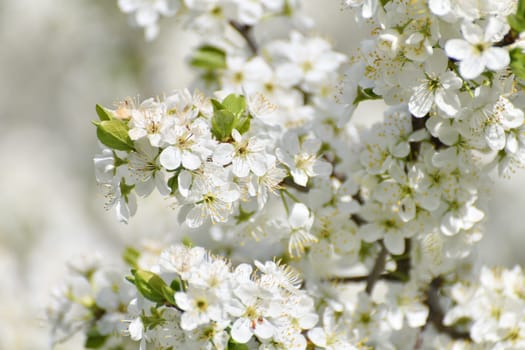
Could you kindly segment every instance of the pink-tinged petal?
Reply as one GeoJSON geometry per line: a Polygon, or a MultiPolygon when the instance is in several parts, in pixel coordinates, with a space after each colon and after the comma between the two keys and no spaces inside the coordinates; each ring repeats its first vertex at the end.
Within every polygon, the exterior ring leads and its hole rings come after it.
{"type": "Polygon", "coordinates": [[[485,69],[485,64],[484,60],[482,60],[480,56],[471,56],[466,59],[460,62],[459,69],[460,73],[464,79],[474,79],[478,77],[485,69]]]}
{"type": "Polygon", "coordinates": [[[179,167],[181,163],[181,153],[179,149],[172,146],[169,146],[161,152],[159,159],[160,164],[165,168],[168,170],[173,170],[179,167]]]}
{"type": "Polygon", "coordinates": [[[466,41],[462,39],[452,39],[447,41],[445,45],[445,51],[448,56],[458,60],[462,60],[468,57],[472,54],[472,46],[466,41]]]}
{"type": "Polygon", "coordinates": [[[487,67],[492,70],[499,70],[504,68],[509,65],[510,61],[510,57],[508,52],[505,48],[493,47],[484,51],[483,58],[487,67]]]}

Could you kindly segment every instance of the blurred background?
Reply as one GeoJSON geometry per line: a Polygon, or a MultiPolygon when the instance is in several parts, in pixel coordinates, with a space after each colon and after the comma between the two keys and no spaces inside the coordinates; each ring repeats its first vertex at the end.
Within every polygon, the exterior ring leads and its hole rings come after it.
{"type": "MultiPolygon", "coordinates": [[[[49,299],[50,290],[65,276],[67,260],[97,251],[104,256],[117,259],[123,246],[142,237],[160,237],[173,229],[176,219],[165,201],[153,198],[140,202],[138,212],[128,225],[118,223],[113,212],[104,211],[104,199],[95,182],[92,158],[99,150],[91,120],[97,119],[94,109],[96,103],[111,107],[119,100],[129,96],[154,97],[189,85],[193,75],[185,66],[186,57],[198,41],[179,24],[169,20],[161,21],[160,36],[153,42],[145,42],[142,31],[128,27],[127,16],[119,12],[116,0],[0,0],[0,287],[0,350],[48,349],[50,345],[43,311],[49,299]]],[[[525,264],[525,232],[521,217],[525,207],[525,169],[509,180],[494,179],[492,201],[488,203],[486,233],[480,254],[487,263],[511,266],[517,263],[525,264]]],[[[342,11],[339,1],[305,0],[305,11],[317,21],[317,32],[330,40],[341,52],[351,53],[366,34],[356,30],[351,12],[342,11]]],[[[383,105],[376,103],[367,103],[356,112],[356,122],[368,124],[380,118],[383,105]]],[[[81,349],[81,343],[73,341],[59,349],[81,349]]]]}

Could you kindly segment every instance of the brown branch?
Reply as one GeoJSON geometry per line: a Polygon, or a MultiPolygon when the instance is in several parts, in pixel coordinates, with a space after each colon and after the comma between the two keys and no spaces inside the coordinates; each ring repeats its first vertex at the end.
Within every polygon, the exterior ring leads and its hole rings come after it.
{"type": "Polygon", "coordinates": [[[252,53],[255,55],[258,53],[258,46],[252,36],[252,27],[247,25],[243,25],[235,21],[231,20],[230,19],[229,23],[245,40],[252,53]]]}
{"type": "Polygon", "coordinates": [[[367,284],[365,290],[367,294],[371,294],[376,283],[380,278],[382,274],[385,267],[387,254],[387,250],[382,241],[380,241],[381,249],[377,257],[372,270],[368,276],[366,280],[367,284]]]}
{"type": "Polygon", "coordinates": [[[426,294],[426,304],[429,309],[429,319],[427,323],[429,322],[433,325],[436,330],[449,336],[453,339],[458,339],[470,340],[470,336],[468,332],[463,332],[458,330],[453,327],[444,325],[443,321],[445,314],[441,307],[438,291],[443,284],[443,279],[440,277],[436,277],[430,284],[426,294]]]}

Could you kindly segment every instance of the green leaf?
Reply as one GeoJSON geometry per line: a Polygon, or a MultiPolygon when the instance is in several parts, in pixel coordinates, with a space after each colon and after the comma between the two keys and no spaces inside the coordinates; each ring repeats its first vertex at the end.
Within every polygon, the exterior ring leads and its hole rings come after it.
{"type": "Polygon", "coordinates": [[[143,296],[149,300],[157,303],[161,303],[168,302],[173,305],[175,305],[174,295],[175,291],[164,282],[161,277],[152,272],[144,270],[136,270],[133,274],[135,278],[135,285],[139,291],[143,296]]]}
{"type": "Polygon", "coordinates": [[[511,49],[510,54],[511,61],[510,66],[514,74],[520,79],[525,80],[525,54],[521,49],[517,48],[516,48],[512,50],[511,49]]]}
{"type": "Polygon", "coordinates": [[[181,291],[183,290],[181,282],[178,278],[176,278],[171,282],[170,287],[172,289],[176,292],[181,291]]]}
{"type": "Polygon", "coordinates": [[[222,103],[215,99],[211,99],[212,107],[213,105],[214,112],[221,110],[224,110],[225,108],[222,104],[222,103]]]}
{"type": "Polygon", "coordinates": [[[220,141],[225,141],[229,139],[234,125],[235,120],[235,116],[230,111],[226,110],[219,110],[214,113],[212,120],[212,128],[211,130],[216,139],[220,141]]]}
{"type": "Polygon", "coordinates": [[[222,102],[222,106],[226,109],[231,112],[237,117],[239,117],[245,112],[246,108],[246,102],[245,97],[241,95],[231,94],[230,93],[222,102]]]}
{"type": "Polygon", "coordinates": [[[100,141],[105,145],[113,149],[126,151],[130,151],[134,149],[133,143],[128,134],[128,127],[126,123],[120,120],[116,119],[106,120],[99,122],[93,122],[97,128],[97,136],[100,141]]]}
{"type": "Polygon", "coordinates": [[[171,189],[171,194],[173,194],[177,192],[178,188],[178,178],[179,172],[177,172],[170,178],[169,178],[167,183],[169,188],[171,189]]]}
{"type": "Polygon", "coordinates": [[[87,333],[87,337],[85,342],[84,347],[88,349],[94,349],[101,348],[105,343],[109,336],[100,334],[98,330],[95,328],[91,328],[87,333]]]}
{"type": "Polygon", "coordinates": [[[507,20],[512,29],[518,32],[522,32],[525,31],[525,0],[519,0],[517,9],[516,14],[508,16],[507,20]]]}
{"type": "Polygon", "coordinates": [[[236,118],[234,121],[234,123],[233,128],[237,130],[241,135],[245,133],[250,129],[251,121],[250,117],[244,116],[246,117],[236,118]]]}
{"type": "Polygon", "coordinates": [[[214,46],[208,45],[203,45],[196,50],[190,62],[193,67],[205,69],[209,70],[222,69],[226,68],[226,53],[222,50],[214,46]]]}
{"type": "Polygon", "coordinates": [[[256,211],[255,210],[250,212],[246,211],[245,212],[241,205],[240,207],[239,205],[239,214],[233,218],[237,219],[236,220],[236,224],[239,224],[243,222],[247,221],[254,215],[256,211]]]}
{"type": "Polygon", "coordinates": [[[368,100],[374,100],[381,99],[382,97],[374,93],[372,88],[362,89],[364,88],[358,87],[357,93],[356,97],[353,102],[354,105],[358,105],[360,102],[368,100]]]}
{"type": "Polygon", "coordinates": [[[140,252],[135,249],[131,247],[127,247],[124,251],[123,255],[123,259],[130,267],[134,268],[138,268],[138,260],[140,256],[140,252]]]}
{"type": "Polygon", "coordinates": [[[228,350],[249,350],[249,349],[248,345],[239,343],[237,343],[231,339],[230,340],[228,343],[228,350]]]}
{"type": "Polygon", "coordinates": [[[96,107],[96,112],[99,117],[100,120],[102,121],[106,121],[110,120],[114,118],[111,112],[103,107],[97,104],[96,107]]]}

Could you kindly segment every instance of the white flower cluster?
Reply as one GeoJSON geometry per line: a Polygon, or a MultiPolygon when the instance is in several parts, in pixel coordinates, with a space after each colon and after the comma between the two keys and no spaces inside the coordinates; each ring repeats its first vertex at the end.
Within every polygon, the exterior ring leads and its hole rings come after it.
{"type": "Polygon", "coordinates": [[[454,305],[447,313],[443,323],[447,325],[460,324],[464,327],[468,327],[470,336],[473,342],[483,349],[521,349],[525,347],[525,275],[521,267],[517,266],[512,269],[495,268],[491,269],[484,267],[480,273],[479,282],[472,283],[460,282],[454,285],[450,292],[454,305]]]}
{"type": "Polygon", "coordinates": [[[130,19],[132,24],[140,27],[144,27],[146,39],[151,40],[155,38],[159,32],[158,22],[161,16],[170,17],[176,15],[188,17],[192,27],[204,32],[211,33],[224,30],[228,20],[233,21],[241,25],[253,25],[269,15],[291,15],[298,5],[298,1],[280,0],[252,0],[248,1],[240,0],[118,0],[118,5],[123,12],[130,14],[130,19]]]}
{"type": "Polygon", "coordinates": [[[122,321],[126,316],[127,306],[135,294],[133,286],[124,279],[123,271],[101,268],[100,257],[84,257],[70,264],[68,277],[67,281],[53,291],[53,300],[46,310],[48,319],[52,325],[52,344],[64,341],[77,332],[81,331],[87,333],[86,347],[94,346],[99,342],[104,343],[107,349],[126,345],[121,335],[125,329],[125,325],[122,321]]]}
{"type": "MultiPolygon", "coordinates": [[[[206,37],[189,62],[202,71],[200,84],[219,90],[211,100],[199,92],[178,91],[162,99],[149,99],[139,103],[128,99],[112,110],[98,107],[97,137],[107,148],[95,160],[98,181],[109,191],[108,206],[116,206],[120,221],[127,221],[137,208],[135,195],[148,196],[155,188],[164,196],[174,198],[185,227],[210,232],[219,239],[242,244],[247,236],[304,272],[304,284],[284,264],[255,262],[259,272],[242,263],[232,269],[229,263],[200,249],[176,245],[161,254],[159,262],[140,270],[136,265],[130,278],[139,293],[127,308],[127,334],[144,349],[149,344],[155,348],[242,349],[352,349],[358,345],[380,349],[465,349],[472,344],[508,344],[497,349],[520,348],[522,315],[509,293],[522,300],[513,283],[487,282],[467,296],[453,292],[457,305],[447,314],[439,299],[447,283],[456,282],[474,243],[479,241],[490,171],[496,167],[503,176],[525,163],[523,97],[521,80],[525,75],[525,53],[520,52],[520,24],[525,29],[524,2],[506,1],[361,0],[343,2],[358,11],[362,26],[370,26],[371,35],[351,59],[333,50],[327,40],[306,33],[293,22],[282,36],[256,41],[255,28],[273,14],[294,21],[289,12],[298,5],[289,1],[214,1],[177,2],[206,37]],[[388,106],[382,121],[361,132],[348,121],[357,104],[368,99],[383,99],[388,106]],[[455,323],[466,317],[473,321],[468,335],[455,323]],[[345,67],[344,92],[339,91],[345,67]]],[[[514,270],[508,280],[522,281],[521,272],[514,270]]]]}
{"type": "MultiPolygon", "coordinates": [[[[128,309],[130,321],[127,326],[127,332],[132,339],[141,342],[141,348],[148,342],[152,342],[156,348],[219,349],[229,349],[228,344],[247,344],[247,348],[268,349],[305,349],[307,342],[304,333],[315,326],[318,320],[318,316],[314,308],[314,301],[305,291],[300,289],[301,280],[295,271],[284,265],[273,262],[263,263],[256,261],[257,272],[249,264],[241,264],[233,268],[226,260],[212,256],[200,247],[189,248],[182,245],[174,245],[161,253],[158,264],[151,267],[166,284],[175,287],[174,295],[167,296],[173,300],[160,307],[139,293],[132,301],[128,309]]],[[[135,283],[139,287],[141,272],[135,274],[135,283]]]]}

